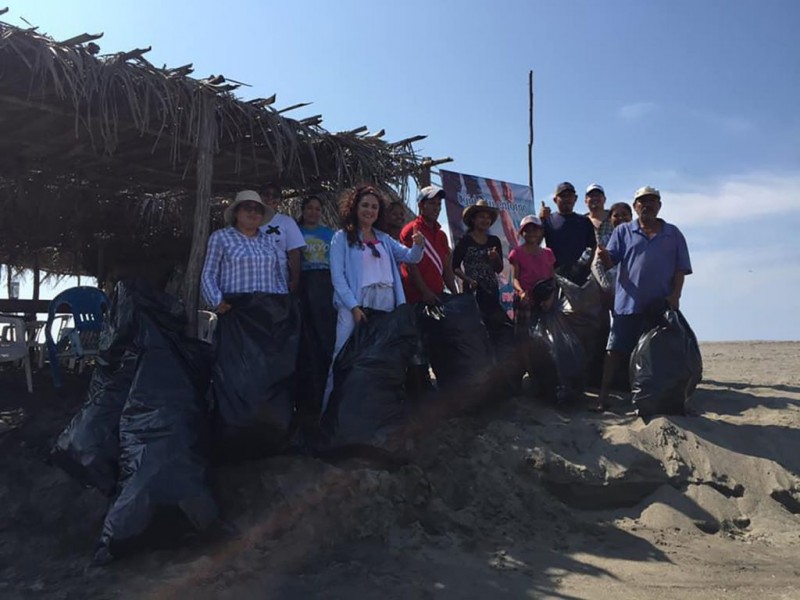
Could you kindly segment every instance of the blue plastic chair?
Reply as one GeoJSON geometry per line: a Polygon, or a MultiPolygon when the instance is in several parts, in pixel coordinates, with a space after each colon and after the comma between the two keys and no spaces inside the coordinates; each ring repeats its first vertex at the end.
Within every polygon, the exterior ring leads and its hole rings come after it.
{"type": "Polygon", "coordinates": [[[70,349],[76,360],[81,361],[88,354],[96,354],[96,343],[92,349],[84,347],[87,337],[86,332],[90,332],[91,338],[98,339],[103,326],[104,317],[110,310],[110,301],[103,291],[97,288],[88,286],[80,286],[65,290],[56,296],[50,303],[48,317],[45,331],[48,354],[55,388],[61,387],[62,383],[58,359],[59,359],[58,348],[52,336],[51,327],[57,311],[63,306],[68,306],[73,317],[74,329],[69,336],[70,349]]]}

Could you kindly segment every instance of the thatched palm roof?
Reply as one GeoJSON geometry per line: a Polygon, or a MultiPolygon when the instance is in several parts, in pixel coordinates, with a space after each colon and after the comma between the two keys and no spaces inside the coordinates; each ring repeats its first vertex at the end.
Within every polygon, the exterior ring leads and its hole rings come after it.
{"type": "Polygon", "coordinates": [[[400,189],[420,165],[412,146],[419,137],[391,144],[361,130],[332,134],[321,127],[321,117],[297,120],[272,107],[275,98],[244,101],[233,93],[240,85],[221,76],[193,79],[191,65],[175,68],[157,67],[144,58],[148,49],[99,55],[94,36],[85,34],[60,43],[31,29],[23,29],[0,22],[0,183],[0,261],[31,266],[34,252],[39,265],[69,272],[96,272],[99,240],[111,240],[114,257],[179,261],[186,257],[194,201],[201,117],[209,102],[216,118],[213,138],[212,215],[219,212],[219,200],[242,188],[277,180],[294,192],[333,192],[365,179],[388,188],[400,189]]]}

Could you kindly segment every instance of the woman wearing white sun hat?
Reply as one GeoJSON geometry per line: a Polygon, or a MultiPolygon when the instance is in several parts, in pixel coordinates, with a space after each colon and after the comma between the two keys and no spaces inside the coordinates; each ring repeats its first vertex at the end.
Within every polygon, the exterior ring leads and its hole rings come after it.
{"type": "Polygon", "coordinates": [[[282,294],[288,293],[285,278],[281,276],[278,250],[273,238],[258,229],[265,222],[266,206],[257,191],[244,190],[239,192],[224,212],[225,228],[215,231],[209,238],[204,267],[201,276],[201,291],[206,302],[219,314],[223,314],[232,308],[225,300],[225,295],[258,292],[282,294]]]}

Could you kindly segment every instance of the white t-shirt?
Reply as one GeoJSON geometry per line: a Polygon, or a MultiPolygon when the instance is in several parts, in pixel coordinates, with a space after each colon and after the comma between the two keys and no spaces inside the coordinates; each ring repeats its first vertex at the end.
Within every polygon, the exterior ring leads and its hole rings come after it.
{"type": "Polygon", "coordinates": [[[288,286],[289,276],[289,271],[287,255],[288,251],[305,247],[305,240],[295,220],[289,216],[281,213],[275,213],[271,220],[266,224],[261,226],[260,229],[269,235],[273,236],[279,250],[278,254],[280,268],[288,286]]]}
{"type": "Polygon", "coordinates": [[[383,243],[376,243],[375,248],[379,256],[375,255],[367,244],[362,251],[362,270],[361,281],[362,289],[372,285],[377,285],[391,287],[393,283],[392,260],[394,259],[388,254],[391,250],[384,247],[383,243]]]}

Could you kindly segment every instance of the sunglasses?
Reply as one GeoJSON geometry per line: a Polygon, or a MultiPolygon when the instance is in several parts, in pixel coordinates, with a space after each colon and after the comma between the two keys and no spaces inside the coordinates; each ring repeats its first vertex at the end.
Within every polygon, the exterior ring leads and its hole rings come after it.
{"type": "Polygon", "coordinates": [[[245,202],[240,205],[238,209],[243,212],[253,213],[264,214],[265,210],[263,206],[259,204],[250,202],[245,202]]]}

